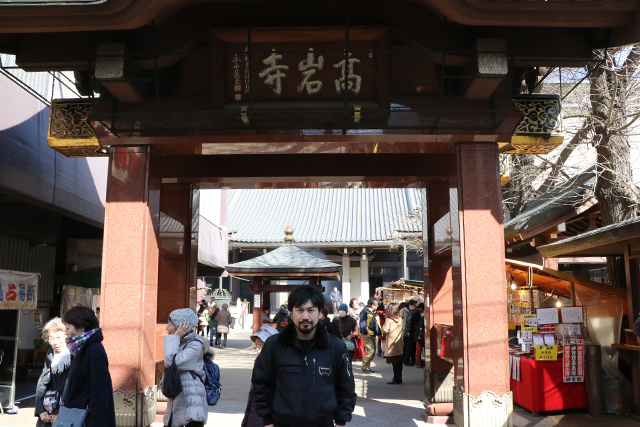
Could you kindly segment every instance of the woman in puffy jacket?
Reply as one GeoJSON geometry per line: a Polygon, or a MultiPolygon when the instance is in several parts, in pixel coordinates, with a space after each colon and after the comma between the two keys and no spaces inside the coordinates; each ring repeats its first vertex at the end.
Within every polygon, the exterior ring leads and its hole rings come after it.
{"type": "Polygon", "coordinates": [[[193,310],[186,308],[172,311],[166,329],[169,335],[164,338],[163,347],[163,353],[165,368],[171,367],[174,360],[179,371],[183,391],[174,398],[169,398],[163,421],[165,426],[170,427],[184,426],[189,427],[203,427],[207,421],[208,411],[206,392],[204,385],[206,378],[203,363],[203,355],[209,351],[210,347],[207,339],[197,334],[195,329],[198,325],[199,319],[193,310]]]}

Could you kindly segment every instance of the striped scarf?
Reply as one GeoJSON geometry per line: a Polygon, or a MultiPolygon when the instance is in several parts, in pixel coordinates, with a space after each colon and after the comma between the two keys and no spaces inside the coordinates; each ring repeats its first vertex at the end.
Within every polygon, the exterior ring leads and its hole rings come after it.
{"type": "Polygon", "coordinates": [[[94,329],[89,331],[67,338],[66,342],[67,342],[69,350],[74,356],[77,355],[80,350],[86,342],[95,332],[100,329],[94,329]]]}

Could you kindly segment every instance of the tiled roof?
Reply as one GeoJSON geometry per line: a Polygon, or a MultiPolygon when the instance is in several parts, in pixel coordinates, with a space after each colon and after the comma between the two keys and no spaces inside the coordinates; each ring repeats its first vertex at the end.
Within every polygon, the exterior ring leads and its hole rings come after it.
{"type": "Polygon", "coordinates": [[[544,248],[551,249],[570,243],[586,242],[590,240],[594,243],[594,247],[598,244],[609,243],[599,240],[606,236],[613,241],[618,241],[628,239],[637,238],[638,234],[636,230],[632,230],[632,228],[640,223],[640,216],[592,230],[578,235],[566,238],[540,247],[541,251],[544,248]],[[619,230],[623,231],[623,236],[620,236],[619,230]],[[619,234],[611,234],[617,232],[619,234]]]}
{"type": "Polygon", "coordinates": [[[271,252],[255,258],[226,266],[226,270],[230,273],[256,273],[260,272],[267,273],[340,273],[342,268],[341,265],[312,256],[294,245],[285,244],[271,252]]]}
{"type": "Polygon", "coordinates": [[[254,243],[280,243],[283,239],[283,229],[287,226],[291,226],[295,229],[294,238],[297,243],[334,243],[377,242],[391,241],[394,232],[421,232],[420,225],[403,223],[400,219],[408,212],[420,208],[422,193],[421,189],[280,189],[230,190],[228,206],[228,225],[231,242],[254,243]]]}
{"type": "Polygon", "coordinates": [[[558,216],[580,204],[593,195],[593,189],[595,182],[596,175],[593,168],[589,168],[565,183],[548,192],[526,202],[523,212],[506,223],[504,227],[505,231],[505,237],[511,236],[515,233],[519,233],[558,216]]]}

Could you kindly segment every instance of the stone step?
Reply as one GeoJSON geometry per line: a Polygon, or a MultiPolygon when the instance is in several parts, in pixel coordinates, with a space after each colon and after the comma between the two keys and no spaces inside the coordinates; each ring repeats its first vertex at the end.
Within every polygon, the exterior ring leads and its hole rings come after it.
{"type": "Polygon", "coordinates": [[[429,425],[440,425],[438,426],[447,425],[455,425],[454,421],[452,416],[437,416],[428,414],[425,410],[421,414],[422,419],[429,425]]]}

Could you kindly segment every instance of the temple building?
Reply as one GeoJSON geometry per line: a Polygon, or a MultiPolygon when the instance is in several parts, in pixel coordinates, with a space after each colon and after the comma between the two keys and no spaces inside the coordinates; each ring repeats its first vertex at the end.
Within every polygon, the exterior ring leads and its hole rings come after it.
{"type": "MultiPolygon", "coordinates": [[[[322,189],[230,190],[228,208],[229,227],[229,261],[235,263],[252,259],[281,246],[284,228],[289,225],[294,228],[296,246],[314,256],[341,264],[341,277],[323,281],[327,298],[334,287],[340,290],[344,303],[353,298],[364,301],[375,294],[375,289],[402,278],[423,281],[424,258],[402,242],[407,238],[422,239],[422,224],[411,217],[411,212],[419,214],[424,193],[421,189],[410,188],[400,189],[351,188],[341,189],[322,189]]],[[[237,278],[223,278],[224,288],[232,290],[233,302],[238,298],[252,300],[251,282],[237,278]]],[[[272,313],[286,298],[285,294],[277,296],[270,301],[272,313]]]]}

